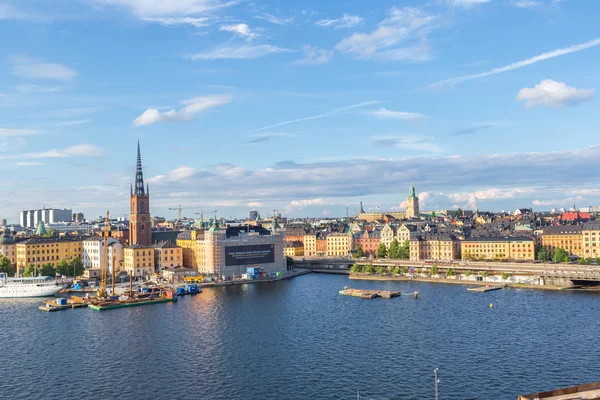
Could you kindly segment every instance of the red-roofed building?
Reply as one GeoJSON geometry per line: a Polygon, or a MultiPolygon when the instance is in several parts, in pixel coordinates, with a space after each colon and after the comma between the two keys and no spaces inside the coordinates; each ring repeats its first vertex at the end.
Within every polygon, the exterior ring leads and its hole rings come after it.
{"type": "Polygon", "coordinates": [[[590,220],[592,218],[591,217],[590,213],[582,212],[563,212],[561,216],[561,220],[564,222],[586,221],[590,220]]]}

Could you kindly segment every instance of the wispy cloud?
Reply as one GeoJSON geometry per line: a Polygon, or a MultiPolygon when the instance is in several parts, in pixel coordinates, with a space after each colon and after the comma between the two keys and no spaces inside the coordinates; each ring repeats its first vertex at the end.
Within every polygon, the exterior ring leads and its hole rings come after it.
{"type": "Polygon", "coordinates": [[[254,59],[276,53],[285,52],[290,52],[290,50],[274,46],[269,44],[257,45],[244,44],[242,45],[231,45],[227,44],[202,52],[187,56],[188,59],[196,61],[199,60],[203,61],[223,59],[254,59]]]}
{"type": "Polygon", "coordinates": [[[158,23],[167,26],[190,25],[199,28],[210,26],[211,18],[207,17],[144,17],[143,20],[145,21],[158,23]]]}
{"type": "Polygon", "coordinates": [[[315,25],[323,27],[332,27],[336,29],[351,28],[359,25],[363,23],[363,18],[359,16],[353,15],[349,15],[345,13],[340,18],[334,19],[327,19],[316,21],[315,25]]]}
{"type": "Polygon", "coordinates": [[[21,167],[37,166],[44,165],[44,163],[40,162],[16,162],[14,165],[21,167]]]}
{"type": "Polygon", "coordinates": [[[590,89],[581,89],[570,87],[563,83],[548,79],[542,81],[533,88],[524,88],[520,90],[517,96],[517,101],[525,101],[525,107],[532,108],[538,106],[545,106],[559,108],[572,105],[576,105],[589,100],[594,96],[594,90],[590,89]]]}
{"type": "Polygon", "coordinates": [[[178,122],[190,120],[194,115],[205,111],[211,108],[229,103],[231,100],[231,96],[227,95],[215,95],[211,96],[197,97],[180,102],[186,106],[177,111],[174,109],[162,112],[155,108],[150,108],[145,111],[133,121],[133,125],[137,127],[148,125],[160,122],[178,122]]]}
{"type": "Polygon", "coordinates": [[[66,87],[60,87],[44,86],[32,84],[22,84],[20,85],[16,85],[15,88],[19,93],[53,93],[61,91],[66,89],[66,87]]]}
{"type": "Polygon", "coordinates": [[[277,127],[300,122],[311,120],[331,117],[348,110],[357,108],[366,107],[375,104],[379,103],[379,101],[367,101],[355,104],[345,107],[338,108],[330,110],[324,113],[312,116],[301,118],[285,121],[257,129],[252,132],[253,133],[277,127]]]}
{"type": "Polygon", "coordinates": [[[511,4],[516,7],[521,8],[530,8],[539,6],[543,4],[542,2],[534,0],[513,0],[511,4]]]}
{"type": "Polygon", "coordinates": [[[224,31],[233,33],[237,36],[250,41],[262,35],[255,32],[250,28],[248,24],[242,23],[237,24],[223,25],[219,28],[220,31],[224,31]]]}
{"type": "Polygon", "coordinates": [[[84,120],[80,120],[64,121],[57,123],[56,126],[64,126],[62,127],[70,126],[74,126],[86,124],[92,122],[92,120],[90,119],[86,119],[84,120]]]}
{"type": "Polygon", "coordinates": [[[0,156],[1,159],[52,159],[76,157],[91,157],[96,158],[105,156],[104,150],[95,145],[85,144],[80,144],[61,149],[55,149],[39,152],[33,152],[20,154],[0,156]]]}
{"type": "Polygon", "coordinates": [[[77,71],[69,67],[59,64],[46,62],[31,58],[22,56],[16,56],[11,58],[11,74],[24,78],[30,79],[71,81],[78,75],[77,71]]]}
{"type": "Polygon", "coordinates": [[[450,86],[467,81],[482,78],[510,71],[528,66],[543,61],[584,50],[600,45],[600,38],[583,43],[564,48],[558,49],[535,56],[521,61],[515,62],[505,66],[493,69],[483,73],[466,75],[454,78],[439,81],[429,85],[430,88],[438,89],[450,86]]]}
{"type": "Polygon", "coordinates": [[[386,108],[381,108],[378,110],[370,111],[369,113],[370,115],[378,118],[387,119],[413,120],[420,120],[428,118],[428,116],[419,113],[399,111],[390,110],[386,108]]]}
{"type": "Polygon", "coordinates": [[[289,24],[293,22],[293,17],[281,17],[266,13],[260,13],[254,17],[257,19],[262,19],[274,24],[279,25],[284,25],[289,24]]]}
{"type": "Polygon", "coordinates": [[[377,137],[372,139],[372,146],[380,148],[388,148],[392,147],[407,150],[430,153],[438,153],[442,151],[440,147],[434,143],[432,137],[428,137],[408,135],[403,135],[401,136],[389,136],[377,137]]]}
{"type": "Polygon", "coordinates": [[[250,144],[256,144],[270,141],[275,138],[278,137],[294,137],[297,135],[286,133],[270,133],[268,134],[263,134],[253,135],[245,141],[245,143],[250,144]]]}
{"type": "Polygon", "coordinates": [[[16,129],[0,128],[0,138],[14,138],[32,136],[38,135],[44,133],[41,131],[36,129],[30,128],[16,129]]]}
{"type": "Polygon", "coordinates": [[[333,56],[333,52],[325,49],[321,49],[317,47],[309,45],[304,45],[302,49],[304,54],[304,58],[293,62],[298,65],[316,65],[325,64],[329,62],[333,56]]]}
{"type": "Polygon", "coordinates": [[[416,61],[426,61],[432,59],[431,49],[428,43],[428,35],[435,27],[434,22],[438,19],[434,16],[426,13],[420,9],[408,7],[400,8],[393,7],[389,12],[388,18],[381,22],[376,30],[370,33],[356,33],[338,43],[335,47],[339,51],[352,54],[358,59],[377,59],[385,61],[403,60],[416,61]]]}
{"type": "Polygon", "coordinates": [[[482,124],[478,124],[471,127],[459,129],[454,131],[449,135],[452,136],[457,136],[468,135],[476,133],[482,130],[484,130],[497,125],[489,123],[484,123],[482,124]]]}
{"type": "Polygon", "coordinates": [[[472,7],[476,5],[487,3],[491,1],[492,0],[447,0],[448,3],[453,6],[463,7],[467,8],[472,7]]]}
{"type": "MultiPolygon", "coordinates": [[[[154,18],[195,18],[203,16],[211,16],[214,11],[225,8],[230,7],[239,3],[237,0],[230,1],[214,0],[182,0],[172,1],[150,0],[91,0],[99,6],[107,5],[120,7],[127,10],[140,19],[147,20],[154,18]]],[[[156,22],[162,22],[157,20],[156,22]]]]}

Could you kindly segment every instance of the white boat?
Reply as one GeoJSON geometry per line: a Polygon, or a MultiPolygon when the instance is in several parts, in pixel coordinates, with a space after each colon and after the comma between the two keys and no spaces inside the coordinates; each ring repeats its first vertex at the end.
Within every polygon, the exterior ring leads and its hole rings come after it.
{"type": "Polygon", "coordinates": [[[20,298],[39,297],[54,296],[60,291],[66,288],[67,284],[61,280],[53,279],[50,277],[30,277],[32,278],[22,277],[10,278],[4,273],[0,273],[0,298],[20,298]]]}

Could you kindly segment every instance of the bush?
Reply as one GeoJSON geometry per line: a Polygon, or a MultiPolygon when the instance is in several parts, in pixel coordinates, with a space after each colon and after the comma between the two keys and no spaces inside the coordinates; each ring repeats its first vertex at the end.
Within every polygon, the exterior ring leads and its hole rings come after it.
{"type": "Polygon", "coordinates": [[[468,277],[472,275],[471,271],[468,271],[468,270],[462,273],[465,277],[468,277]]]}
{"type": "Polygon", "coordinates": [[[379,275],[383,275],[387,274],[387,269],[384,267],[378,267],[377,270],[377,274],[379,275]]]}
{"type": "Polygon", "coordinates": [[[506,272],[504,272],[501,274],[502,280],[506,280],[510,278],[512,275],[506,272]]]}
{"type": "Polygon", "coordinates": [[[352,265],[351,270],[352,273],[358,273],[362,272],[362,266],[357,264],[353,264],[355,265],[352,265]]]}
{"type": "Polygon", "coordinates": [[[434,264],[430,269],[430,274],[433,275],[437,275],[439,271],[438,272],[438,268],[436,264],[434,264]]]}
{"type": "Polygon", "coordinates": [[[409,272],[409,268],[407,266],[403,266],[400,268],[400,272],[404,274],[410,273],[409,272]]]}
{"type": "Polygon", "coordinates": [[[370,274],[373,274],[375,271],[375,267],[374,269],[373,265],[369,264],[363,268],[363,272],[370,274]]]}
{"type": "Polygon", "coordinates": [[[390,272],[392,273],[390,274],[398,275],[400,273],[400,269],[397,267],[393,267],[390,272]]]}
{"type": "Polygon", "coordinates": [[[456,275],[455,271],[451,268],[448,268],[446,272],[446,276],[451,277],[452,277],[456,275]]]}

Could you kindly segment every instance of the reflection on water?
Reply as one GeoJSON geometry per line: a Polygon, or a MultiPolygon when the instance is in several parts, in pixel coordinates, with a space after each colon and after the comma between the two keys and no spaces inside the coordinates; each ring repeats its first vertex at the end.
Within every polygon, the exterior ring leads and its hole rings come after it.
{"type": "Polygon", "coordinates": [[[179,302],[101,312],[83,309],[46,313],[37,310],[40,299],[0,300],[2,372],[0,398],[5,399],[118,399],[161,398],[246,399],[354,399],[358,388],[366,399],[433,399],[433,368],[441,368],[440,399],[514,399],[518,394],[600,380],[600,351],[596,345],[600,296],[553,292],[505,290],[486,293],[470,293],[462,286],[404,282],[350,281],[344,276],[310,275],[283,282],[205,289],[201,295],[181,298],[179,302]],[[344,286],[399,290],[410,295],[394,299],[361,300],[337,295],[344,286]],[[422,293],[417,301],[411,295],[416,289],[422,293]]]}

